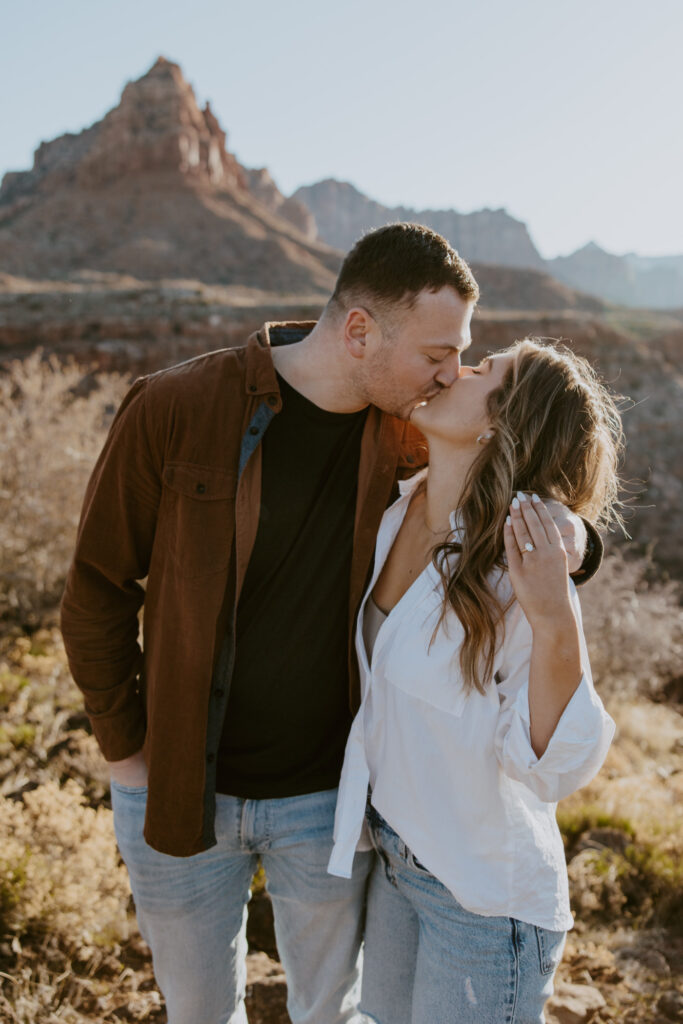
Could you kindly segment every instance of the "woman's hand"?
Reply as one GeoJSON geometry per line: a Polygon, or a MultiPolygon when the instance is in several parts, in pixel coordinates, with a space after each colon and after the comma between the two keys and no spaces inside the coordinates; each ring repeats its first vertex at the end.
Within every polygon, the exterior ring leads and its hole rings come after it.
{"type": "Polygon", "coordinates": [[[504,528],[504,541],[510,578],[516,596],[532,627],[549,623],[558,624],[569,615],[573,617],[569,593],[567,556],[559,530],[543,502],[534,494],[531,499],[519,491],[512,504],[504,528]]]}
{"type": "Polygon", "coordinates": [[[530,742],[538,758],[542,757],[564,710],[579,684],[582,676],[579,632],[570,597],[567,558],[559,531],[543,502],[534,494],[531,501],[520,492],[513,502],[504,529],[504,540],[510,578],[517,598],[529,622],[532,632],[532,646],[529,671],[530,742]]]}
{"type": "Polygon", "coordinates": [[[549,498],[543,503],[548,511],[559,531],[562,543],[567,554],[568,568],[569,573],[576,573],[581,569],[585,556],[587,544],[587,531],[584,521],[560,502],[549,498]]]}

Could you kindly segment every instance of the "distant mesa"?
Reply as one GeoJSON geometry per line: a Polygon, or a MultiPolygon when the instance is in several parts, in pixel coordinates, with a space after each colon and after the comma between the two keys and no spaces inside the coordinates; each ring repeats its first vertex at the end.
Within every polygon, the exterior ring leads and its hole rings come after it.
{"type": "Polygon", "coordinates": [[[387,207],[365,196],[350,183],[329,179],[298,189],[294,194],[294,198],[304,202],[314,216],[321,239],[338,249],[347,250],[364,231],[397,221],[409,221],[423,224],[443,235],[468,261],[537,270],[544,269],[544,262],[531,240],[526,225],[514,219],[503,210],[483,210],[468,214],[461,214],[454,210],[418,210],[408,207],[387,207]]]}
{"type": "Polygon", "coordinates": [[[634,255],[616,256],[605,251],[593,241],[569,256],[546,261],[549,272],[559,280],[573,287],[597,294],[614,303],[635,307],[670,308],[683,306],[683,256],[647,258],[634,255]]]}
{"type": "MultiPolygon", "coordinates": [[[[321,240],[340,249],[348,249],[362,232],[398,220],[406,220],[425,224],[445,236],[469,262],[529,270],[544,271],[568,287],[609,302],[627,306],[671,309],[683,306],[683,256],[648,258],[635,255],[619,256],[607,253],[592,242],[569,256],[545,261],[536,249],[526,225],[510,216],[505,210],[482,210],[463,215],[454,210],[419,210],[408,207],[387,207],[363,194],[350,183],[328,179],[299,189],[293,195],[308,207],[315,219],[321,240]]],[[[484,300],[491,305],[490,299],[484,292],[484,300]]]]}

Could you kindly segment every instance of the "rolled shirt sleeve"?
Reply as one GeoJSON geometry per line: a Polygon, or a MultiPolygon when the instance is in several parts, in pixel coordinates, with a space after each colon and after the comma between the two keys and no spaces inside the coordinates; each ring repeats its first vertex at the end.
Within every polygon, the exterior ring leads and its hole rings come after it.
{"type": "Polygon", "coordinates": [[[529,676],[532,640],[531,627],[518,604],[509,611],[506,623],[505,661],[497,671],[498,691],[501,704],[495,738],[496,755],[504,774],[528,787],[544,802],[556,802],[587,783],[596,775],[603,763],[615,732],[615,723],[606,711],[593,685],[582,625],[580,606],[574,585],[570,583],[572,603],[579,627],[582,675],[581,681],[564,710],[543,755],[539,759],[532,748],[530,735],[529,676]]]}

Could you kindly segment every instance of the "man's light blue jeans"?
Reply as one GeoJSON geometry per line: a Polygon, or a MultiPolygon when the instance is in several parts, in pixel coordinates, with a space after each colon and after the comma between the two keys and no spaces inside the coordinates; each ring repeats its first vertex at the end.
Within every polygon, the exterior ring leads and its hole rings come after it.
{"type": "Polygon", "coordinates": [[[468,912],[439,881],[420,864],[402,840],[372,806],[367,815],[373,842],[379,855],[370,880],[367,908],[361,1009],[379,1024],[543,1024],[543,1006],[553,989],[553,977],[564,949],[565,933],[548,930],[507,917],[487,917],[468,912]]]}
{"type": "Polygon", "coordinates": [[[140,931],[152,950],[156,979],[166,1001],[169,1024],[248,1024],[244,1002],[246,982],[246,908],[252,878],[260,860],[265,870],[274,913],[277,946],[287,976],[289,1016],[294,1024],[356,1024],[363,1019],[356,1012],[367,879],[375,853],[356,854],[352,880],[336,878],[325,872],[330,854],[337,789],[284,799],[249,800],[217,795],[216,846],[190,858],[176,858],[154,851],[142,838],[147,788],[124,787],[112,781],[112,801],[117,842],[130,876],[140,931]]]}

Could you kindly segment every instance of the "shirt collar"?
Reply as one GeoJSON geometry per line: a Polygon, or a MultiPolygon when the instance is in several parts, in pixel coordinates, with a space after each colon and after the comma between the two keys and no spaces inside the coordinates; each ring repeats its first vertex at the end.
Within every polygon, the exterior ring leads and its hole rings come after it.
{"type": "Polygon", "coordinates": [[[250,336],[247,343],[245,383],[245,391],[254,396],[264,396],[277,413],[281,407],[281,399],[271,353],[271,346],[292,343],[303,339],[315,326],[315,321],[266,322],[261,329],[250,336]]]}
{"type": "Polygon", "coordinates": [[[427,467],[426,467],[407,479],[397,481],[398,485],[399,493],[401,497],[412,494],[420,483],[426,478],[427,472],[427,467]]]}

